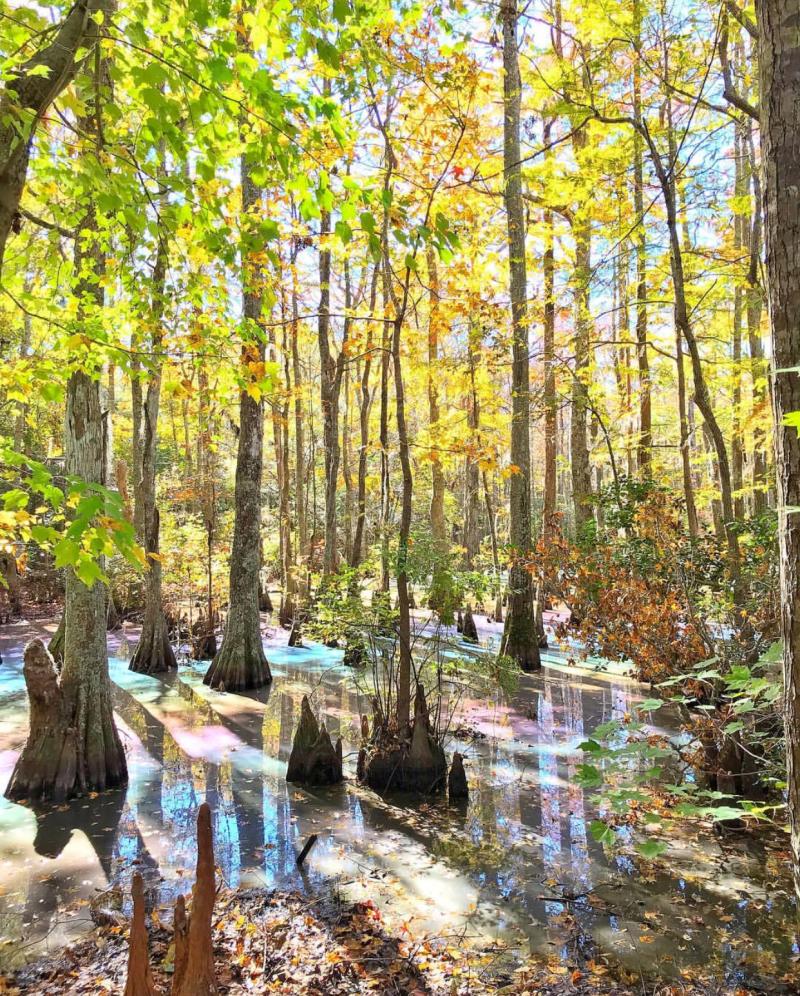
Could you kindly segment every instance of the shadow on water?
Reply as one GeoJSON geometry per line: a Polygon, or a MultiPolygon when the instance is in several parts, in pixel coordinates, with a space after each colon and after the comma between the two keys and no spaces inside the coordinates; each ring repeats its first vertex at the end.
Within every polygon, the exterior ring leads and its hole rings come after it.
{"type": "MultiPolygon", "coordinates": [[[[793,909],[784,868],[773,867],[767,853],[722,843],[710,834],[677,839],[662,862],[639,867],[629,857],[608,855],[589,833],[589,822],[597,816],[576,780],[580,741],[598,724],[624,715],[644,696],[641,687],[621,675],[601,675],[554,665],[523,679],[513,700],[459,698],[458,721],[480,736],[454,745],[468,757],[470,804],[455,808],[444,801],[378,796],[354,784],[360,713],[368,711],[368,696],[341,662],[341,652],[317,646],[290,649],[270,638],[266,645],[275,678],[272,687],[247,696],[216,692],[202,685],[203,665],[182,666],[178,675],[158,678],[132,674],[123,660],[111,659],[115,704],[131,770],[128,789],[38,812],[0,801],[0,935],[0,962],[17,960],[45,947],[58,947],[89,926],[88,904],[102,889],[127,888],[134,869],[144,873],[152,903],[166,903],[191,887],[195,857],[195,815],[204,799],[213,807],[216,860],[228,885],[313,888],[335,881],[353,898],[372,898],[418,932],[501,940],[579,964],[606,954],[635,970],[668,973],[701,969],[732,981],[786,969],[795,953],[791,928],[793,909]],[[308,693],[333,737],[342,736],[349,779],[343,786],[309,791],[285,783],[285,770],[302,695],[308,693]],[[320,835],[303,876],[296,869],[295,855],[311,832],[320,835]]],[[[0,670],[0,781],[8,777],[23,735],[27,706],[21,674],[21,647],[28,635],[0,645],[6,662],[0,670]]]]}

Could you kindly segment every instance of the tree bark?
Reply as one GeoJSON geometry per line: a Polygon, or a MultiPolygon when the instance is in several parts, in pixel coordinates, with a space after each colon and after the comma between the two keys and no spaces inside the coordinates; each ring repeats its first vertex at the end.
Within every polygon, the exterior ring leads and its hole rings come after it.
{"type": "MultiPolygon", "coordinates": [[[[766,388],[767,374],[761,330],[761,319],[763,307],[763,290],[759,276],[762,238],[762,218],[763,204],[759,163],[757,164],[753,136],[752,122],[747,120],[746,135],[748,159],[747,185],[752,181],[752,218],[748,235],[749,264],[748,269],[746,303],[747,331],[751,368],[753,414],[757,416],[765,411],[770,403],[766,388]]],[[[753,434],[753,489],[755,514],[762,514],[767,509],[767,440],[764,432],[756,429],[753,434]]]]}
{"type": "Polygon", "coordinates": [[[296,238],[293,243],[292,258],[292,368],[294,391],[295,455],[295,497],[297,540],[296,545],[298,558],[306,554],[308,545],[306,508],[303,392],[303,379],[299,353],[299,317],[297,264],[298,244],[296,238]]]}
{"type": "Polygon", "coordinates": [[[325,476],[325,525],[323,567],[323,575],[330,575],[336,571],[337,563],[337,485],[340,454],[339,431],[339,411],[340,365],[333,358],[330,346],[330,302],[331,252],[329,241],[331,230],[331,214],[329,210],[322,210],[320,223],[319,266],[320,296],[318,324],[318,340],[320,359],[320,385],[323,433],[325,476]]]}
{"type": "MultiPolygon", "coordinates": [[[[543,326],[544,380],[544,452],[545,472],[542,523],[542,532],[545,540],[552,538],[556,523],[555,518],[557,503],[557,407],[555,357],[555,265],[554,242],[554,215],[552,210],[546,209],[543,216],[545,244],[543,260],[544,321],[543,326]]],[[[549,143],[551,122],[545,123],[544,145],[549,143]]]]}
{"type": "MultiPolygon", "coordinates": [[[[571,396],[570,463],[571,467],[576,538],[586,538],[586,532],[593,522],[591,472],[587,431],[589,406],[588,387],[590,357],[589,344],[591,322],[590,305],[591,258],[591,224],[586,212],[586,205],[582,205],[576,213],[573,222],[575,245],[575,267],[573,275],[573,285],[575,316],[574,363],[571,396]]],[[[578,162],[586,145],[586,135],[583,129],[574,134],[573,145],[578,162]]]]}
{"type": "MultiPolygon", "coordinates": [[[[370,435],[369,428],[369,418],[372,402],[370,379],[372,364],[373,340],[373,326],[370,320],[367,324],[367,336],[364,351],[364,358],[360,382],[359,405],[359,424],[360,436],[357,481],[357,504],[355,529],[350,562],[351,567],[356,568],[361,563],[366,523],[366,483],[368,464],[368,455],[370,435]]],[[[377,297],[377,290],[380,266],[376,265],[373,272],[370,294],[370,316],[374,315],[377,297]]]]}
{"type": "MultiPolygon", "coordinates": [[[[465,550],[465,567],[471,568],[480,548],[481,535],[479,510],[480,470],[478,460],[474,452],[469,451],[466,456],[464,475],[464,514],[463,543],[465,550]]],[[[475,383],[476,354],[482,347],[480,330],[471,323],[468,331],[467,346],[471,384],[470,393],[466,401],[467,424],[470,434],[472,448],[479,448],[480,406],[475,383]]]]}
{"type": "Polygon", "coordinates": [[[527,282],[524,210],[521,185],[520,118],[521,108],[521,85],[517,42],[518,0],[502,0],[500,11],[503,33],[504,92],[504,202],[507,220],[512,328],[512,407],[511,460],[514,470],[510,478],[510,543],[513,558],[509,575],[509,602],[500,652],[512,658],[526,671],[536,670],[541,666],[534,610],[532,576],[526,563],[532,547],[530,499],[531,494],[529,364],[529,336],[527,306],[527,282]]]}
{"type": "MultiPolygon", "coordinates": [[[[640,476],[647,478],[652,474],[652,412],[651,387],[647,341],[647,251],[643,193],[644,187],[642,138],[638,128],[634,133],[634,208],[637,225],[635,240],[636,250],[637,301],[636,308],[636,345],[639,379],[639,434],[637,452],[637,463],[640,476]]],[[[633,109],[634,119],[640,127],[642,119],[641,96],[641,61],[637,56],[633,60],[633,109]]],[[[640,42],[641,26],[641,0],[634,0],[634,31],[637,48],[640,42]]]]}
{"type": "Polygon", "coordinates": [[[167,248],[164,233],[160,231],[152,279],[153,287],[150,315],[152,326],[152,362],[145,403],[142,410],[141,477],[137,493],[140,500],[143,534],[140,538],[148,558],[148,572],[146,580],[146,602],[142,631],[129,665],[131,670],[140,673],[153,674],[177,669],[177,662],[170,641],[162,602],[162,569],[159,551],[160,516],[156,501],[156,465],[157,433],[162,377],[162,321],[164,309],[167,260],[167,248]]]}
{"type": "MultiPolygon", "coordinates": [[[[258,601],[260,566],[261,483],[263,451],[263,405],[246,388],[240,391],[240,420],[235,482],[234,532],[230,562],[230,607],[222,646],[205,675],[204,682],[214,688],[224,686],[227,691],[238,691],[260,687],[271,682],[272,677],[262,644],[258,601]]],[[[244,316],[241,360],[243,377],[248,378],[264,366],[265,348],[260,328],[262,301],[259,283],[261,275],[243,246],[242,271],[244,316]]],[[[258,212],[260,205],[260,192],[253,181],[249,164],[243,153],[241,166],[242,208],[246,215],[258,212]]]]}
{"type": "Polygon", "coordinates": [[[441,320],[439,305],[440,295],[436,251],[430,243],[426,250],[426,263],[428,275],[429,307],[427,385],[429,408],[429,432],[432,438],[430,523],[434,552],[434,560],[431,583],[430,608],[440,610],[444,604],[442,584],[448,547],[447,541],[444,504],[445,496],[445,483],[440,451],[436,446],[440,413],[438,384],[440,373],[438,369],[439,353],[439,331],[441,320]]]}
{"type": "Polygon", "coordinates": [[[800,187],[800,41],[796,0],[760,0],[758,7],[761,96],[761,135],[764,166],[766,261],[774,368],[773,375],[774,424],[780,522],[779,527],[782,611],[781,624],[784,660],[784,715],[787,761],[788,802],[795,888],[800,897],[800,511],[800,438],[796,427],[784,424],[785,415],[800,411],[800,274],[800,203],[797,192],[800,187]]]}

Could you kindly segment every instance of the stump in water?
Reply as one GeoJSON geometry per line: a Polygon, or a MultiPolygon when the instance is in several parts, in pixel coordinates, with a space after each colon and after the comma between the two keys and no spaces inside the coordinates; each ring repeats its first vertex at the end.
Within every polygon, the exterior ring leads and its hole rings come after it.
{"type": "Polygon", "coordinates": [[[272,613],[274,609],[268,590],[264,587],[260,585],[259,588],[259,612],[272,613]]]}
{"type": "Polygon", "coordinates": [[[291,597],[287,595],[282,598],[278,618],[280,626],[285,629],[291,629],[295,615],[295,609],[293,601],[291,597]]]}
{"type": "Polygon", "coordinates": [[[183,981],[186,969],[186,963],[188,952],[188,925],[185,904],[185,898],[183,894],[177,897],[173,922],[174,965],[172,991],[177,994],[183,981]]]}
{"type": "Polygon", "coordinates": [[[305,695],[302,700],[300,721],[295,734],[286,776],[286,781],[315,786],[337,784],[343,780],[342,761],[342,746],[340,738],[335,748],[324,725],[320,728],[310,706],[308,699],[305,695]]]}
{"type": "Polygon", "coordinates": [[[460,607],[457,612],[456,619],[456,625],[457,633],[463,633],[464,623],[462,613],[460,607]]]}
{"type": "Polygon", "coordinates": [[[148,950],[148,938],[145,920],[144,889],[142,875],[138,872],[133,874],[132,884],[133,912],[130,930],[128,970],[124,996],[155,996],[155,989],[150,966],[148,950]]]}
{"type": "Polygon", "coordinates": [[[217,644],[213,617],[210,619],[201,611],[192,628],[191,655],[193,660],[211,660],[217,655],[217,644]]]}
{"type": "Polygon", "coordinates": [[[464,641],[477,644],[479,641],[476,625],[471,608],[468,604],[463,617],[462,632],[464,641]]]}
{"type": "Polygon", "coordinates": [[[54,660],[40,639],[34,639],[25,646],[23,671],[30,705],[29,733],[6,790],[8,799],[37,801],[44,799],[61,802],[71,797],[124,784],[128,779],[124,752],[114,723],[107,672],[99,666],[92,667],[81,661],[75,661],[59,675],[54,660]]]}
{"type": "Polygon", "coordinates": [[[174,980],[172,996],[216,996],[218,991],[215,973],[212,938],[212,919],[215,896],[215,879],[211,815],[211,810],[206,802],[200,806],[197,819],[198,848],[197,855],[196,881],[192,894],[191,914],[186,945],[185,966],[180,980],[174,980]]]}
{"type": "Polygon", "coordinates": [[[361,780],[377,791],[386,791],[390,789],[426,793],[441,791],[444,787],[447,773],[447,765],[443,749],[431,729],[427,705],[423,688],[418,684],[415,698],[414,715],[410,744],[405,740],[398,740],[395,734],[388,731],[384,723],[375,723],[372,743],[368,749],[361,780]]]}
{"type": "Polygon", "coordinates": [[[288,647],[303,647],[302,638],[302,632],[300,622],[297,618],[292,622],[290,634],[288,640],[288,647]]]}
{"type": "Polygon", "coordinates": [[[448,796],[451,801],[468,799],[468,785],[464,768],[462,755],[458,752],[454,752],[452,761],[448,777],[448,796]]]}

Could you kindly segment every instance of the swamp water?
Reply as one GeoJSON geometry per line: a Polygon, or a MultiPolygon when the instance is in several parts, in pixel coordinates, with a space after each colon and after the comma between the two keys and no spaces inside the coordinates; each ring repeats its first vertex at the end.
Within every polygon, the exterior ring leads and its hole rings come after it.
{"type": "MultiPolygon", "coordinates": [[[[205,664],[181,666],[178,675],[158,679],[129,672],[124,652],[110,661],[116,711],[128,755],[129,787],[39,813],[0,798],[0,968],[59,947],[92,927],[88,904],[106,889],[128,894],[132,870],[142,871],[153,903],[171,905],[178,892],[189,892],[194,876],[196,810],[205,799],[213,809],[216,860],[228,885],[330,890],[336,884],[350,898],[372,900],[416,936],[435,935],[457,945],[498,940],[513,954],[533,950],[574,966],[609,958],[633,972],[674,976],[686,971],[734,982],[787,972],[796,960],[790,878],[781,853],[695,831],[671,841],[670,850],[652,866],[606,852],[587,829],[597,813],[574,775],[583,758],[578,746],[597,725],[630,712],[649,692],[624,676],[571,667],[557,654],[546,654],[542,673],[523,677],[510,703],[500,693],[484,698],[459,697],[455,722],[483,736],[447,745],[465,753],[471,793],[468,806],[450,808],[443,799],[380,797],[354,784],[360,713],[369,712],[368,697],[338,651],[314,645],[289,650],[283,633],[271,631],[265,644],[275,680],[269,689],[245,695],[215,692],[202,685],[205,664]],[[285,783],[285,770],[303,693],[333,736],[343,736],[348,782],[330,789],[305,790],[285,783]],[[295,855],[312,832],[319,836],[302,873],[295,867],[295,855]]],[[[38,631],[25,623],[0,630],[0,790],[5,786],[25,734],[27,702],[21,670],[23,643],[38,631]]],[[[117,638],[110,636],[111,653],[121,653],[117,638]]]]}

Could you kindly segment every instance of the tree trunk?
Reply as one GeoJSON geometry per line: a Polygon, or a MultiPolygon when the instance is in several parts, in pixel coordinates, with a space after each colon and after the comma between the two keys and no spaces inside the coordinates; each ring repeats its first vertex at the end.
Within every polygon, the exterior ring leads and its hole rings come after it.
{"type": "MultiPolygon", "coordinates": [[[[399,619],[398,624],[399,658],[396,713],[397,726],[400,731],[406,731],[410,722],[412,661],[411,630],[408,579],[408,557],[412,512],[413,483],[405,408],[405,396],[400,348],[405,306],[404,300],[399,308],[395,305],[397,311],[393,325],[391,350],[395,386],[396,420],[398,435],[398,446],[402,480],[401,514],[398,541],[396,581],[399,619]]],[[[384,266],[387,281],[391,280],[388,248],[385,244],[384,266]]]]}
{"type": "MultiPolygon", "coordinates": [[[[575,534],[578,539],[586,538],[586,532],[593,522],[591,472],[587,434],[589,403],[588,391],[590,334],[591,226],[584,204],[577,212],[573,222],[575,245],[575,268],[573,276],[575,318],[574,359],[571,399],[570,459],[572,478],[575,525],[575,534]]],[[[586,145],[585,130],[580,130],[573,136],[573,146],[579,162],[581,153],[586,145]]]]}
{"type": "MultiPolygon", "coordinates": [[[[762,195],[759,165],[756,160],[752,129],[752,121],[747,121],[748,183],[752,179],[752,221],[748,235],[749,265],[748,269],[746,303],[747,331],[751,368],[753,415],[763,414],[770,403],[766,388],[767,374],[761,330],[761,318],[763,306],[763,292],[759,277],[762,235],[762,195]]],[[[753,478],[754,514],[762,514],[767,509],[767,440],[763,431],[755,429],[753,435],[753,478]]]]}
{"type": "MultiPolygon", "coordinates": [[[[744,450],[741,420],[742,396],[742,356],[743,290],[737,278],[734,289],[732,325],[732,375],[733,379],[732,402],[731,457],[732,486],[734,493],[734,512],[736,519],[741,521],[744,517],[744,499],[742,493],[743,484],[744,450]]],[[[742,125],[738,121],[734,123],[734,147],[735,171],[734,196],[738,199],[745,197],[744,171],[744,161],[746,152],[742,125]]],[[[734,245],[741,253],[745,247],[744,224],[744,216],[737,212],[734,216],[734,245]]]]}
{"type": "Polygon", "coordinates": [[[320,296],[318,326],[318,339],[320,358],[320,384],[323,433],[325,476],[325,522],[323,574],[329,575],[335,572],[337,567],[337,484],[340,454],[339,433],[339,391],[340,381],[337,375],[337,364],[331,353],[329,338],[330,330],[330,302],[331,252],[329,241],[331,230],[331,212],[323,209],[320,223],[319,266],[320,296]]]}
{"type": "MultiPolygon", "coordinates": [[[[359,421],[360,437],[357,479],[357,506],[355,530],[350,563],[353,568],[358,567],[361,561],[366,523],[366,482],[368,465],[369,433],[369,418],[372,400],[370,381],[373,346],[373,326],[371,320],[367,324],[367,335],[364,352],[364,360],[361,373],[359,403],[359,421]]],[[[373,272],[370,294],[370,316],[374,315],[377,297],[377,290],[379,274],[379,268],[377,264],[373,272]]]]}
{"type": "Polygon", "coordinates": [[[306,555],[308,544],[305,487],[305,458],[304,437],[303,384],[302,370],[299,354],[299,319],[297,263],[298,243],[294,240],[292,252],[292,368],[294,391],[295,453],[295,497],[297,540],[296,544],[298,558],[306,555]]]}
{"type": "MultiPolygon", "coordinates": [[[[638,130],[634,132],[634,209],[637,226],[635,239],[636,253],[637,302],[636,307],[636,343],[639,377],[639,400],[640,410],[637,455],[638,470],[641,477],[646,478],[651,476],[652,442],[652,415],[651,386],[647,345],[647,251],[643,191],[644,187],[642,138],[638,130]]],[[[635,122],[641,125],[641,61],[637,56],[633,61],[633,110],[635,122]]],[[[641,9],[640,0],[634,0],[634,29],[637,48],[640,42],[641,22],[641,9]]]]}
{"type": "Polygon", "coordinates": [[[434,554],[434,560],[432,574],[430,608],[440,611],[445,601],[442,583],[445,572],[445,560],[448,550],[444,505],[445,495],[445,483],[441,460],[441,453],[437,446],[440,414],[438,382],[442,372],[438,369],[439,353],[439,335],[441,320],[439,305],[440,294],[436,256],[436,251],[430,243],[425,250],[429,289],[429,309],[427,385],[429,408],[429,433],[431,437],[431,486],[430,523],[434,554]]]}
{"type": "Polygon", "coordinates": [[[678,390],[679,441],[684,493],[689,533],[693,537],[698,537],[699,531],[692,474],[691,459],[690,432],[687,411],[687,402],[686,383],[682,337],[680,330],[676,328],[676,355],[678,390]]]}
{"type": "Polygon", "coordinates": [[[800,353],[800,203],[797,193],[800,188],[800,40],[798,36],[796,0],[759,0],[762,145],[764,166],[766,259],[774,367],[774,425],[780,511],[780,550],[783,652],[784,656],[784,716],[787,758],[788,802],[795,888],[800,897],[800,512],[800,438],[796,427],[784,423],[785,416],[800,411],[800,373],[797,366],[800,353]]]}
{"type": "MultiPolygon", "coordinates": [[[[542,522],[542,532],[545,540],[552,537],[556,523],[555,517],[557,505],[557,406],[555,360],[555,270],[553,212],[547,209],[543,217],[545,244],[543,259],[544,305],[543,340],[544,366],[544,470],[545,474],[542,522]]],[[[550,122],[545,123],[544,144],[548,144],[550,137],[550,122]]]]}
{"type": "MultiPolygon", "coordinates": [[[[474,452],[468,452],[465,462],[464,487],[464,514],[463,543],[465,550],[465,566],[471,569],[480,547],[480,521],[479,508],[480,470],[478,460],[474,452]]],[[[467,425],[470,433],[470,442],[473,448],[480,448],[479,430],[480,420],[480,406],[475,384],[475,374],[476,352],[482,348],[480,330],[471,324],[468,333],[467,344],[471,386],[470,394],[466,402],[467,425]]]]}
{"type": "Polygon", "coordinates": [[[520,135],[521,91],[517,42],[518,0],[502,0],[500,12],[503,31],[504,97],[504,201],[507,221],[512,325],[512,394],[511,462],[514,469],[510,479],[510,542],[513,558],[509,576],[509,604],[500,652],[517,661],[523,670],[530,671],[541,667],[534,610],[532,576],[525,562],[531,551],[531,513],[530,509],[531,475],[530,451],[529,344],[524,206],[522,197],[520,135]]]}
{"type": "Polygon", "coordinates": [[[162,602],[162,568],[159,553],[160,516],[156,501],[156,465],[157,433],[162,376],[162,323],[164,304],[167,261],[167,247],[164,234],[159,232],[156,259],[153,274],[153,293],[150,316],[152,324],[152,364],[145,403],[142,411],[141,478],[137,492],[140,499],[143,533],[141,537],[148,560],[145,613],[139,641],[131,658],[129,668],[138,673],[154,674],[176,669],[177,663],[170,641],[162,602]]]}
{"type": "MultiPolygon", "coordinates": [[[[271,682],[272,678],[262,643],[258,602],[260,566],[261,485],[263,448],[263,405],[246,388],[240,392],[240,420],[235,482],[234,533],[230,561],[230,606],[222,646],[205,675],[204,682],[214,688],[225,687],[229,692],[255,688],[271,682]]],[[[242,373],[249,378],[253,369],[263,369],[265,350],[259,327],[262,304],[260,286],[261,274],[243,249],[242,271],[244,313],[242,356],[242,373]]],[[[257,214],[260,207],[260,192],[252,180],[249,164],[243,154],[241,164],[242,205],[246,214],[257,214]]]]}

